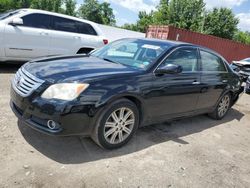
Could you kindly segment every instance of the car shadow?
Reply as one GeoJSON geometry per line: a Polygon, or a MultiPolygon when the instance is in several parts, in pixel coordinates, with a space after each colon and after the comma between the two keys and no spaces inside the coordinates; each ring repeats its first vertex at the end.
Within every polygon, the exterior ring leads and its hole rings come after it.
{"type": "Polygon", "coordinates": [[[182,138],[182,137],[203,131],[210,128],[235,120],[239,121],[245,115],[235,109],[231,109],[228,114],[223,120],[217,121],[211,119],[205,115],[198,116],[170,122],[169,123],[154,125],[149,126],[140,128],[129,143],[121,148],[114,150],[109,151],[101,148],[94,143],[90,138],[74,137],[55,137],[46,135],[36,131],[26,126],[19,121],[18,126],[25,140],[37,150],[44,155],[51,159],[63,164],[76,164],[94,161],[107,158],[111,158],[129,154],[136,152],[161,143],[169,141],[173,141],[182,144],[190,144],[182,138]]]}
{"type": "Polygon", "coordinates": [[[0,74],[7,74],[14,73],[25,63],[21,62],[14,62],[16,63],[12,62],[0,62],[0,74]]]}

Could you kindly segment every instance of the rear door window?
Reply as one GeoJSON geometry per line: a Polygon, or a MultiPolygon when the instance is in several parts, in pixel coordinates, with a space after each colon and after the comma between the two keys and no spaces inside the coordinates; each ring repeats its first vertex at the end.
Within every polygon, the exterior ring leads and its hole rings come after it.
{"type": "Polygon", "coordinates": [[[200,50],[201,59],[201,63],[202,71],[207,72],[225,72],[227,71],[222,59],[219,57],[211,53],[206,51],[200,50]]]}
{"type": "Polygon", "coordinates": [[[55,16],[53,16],[53,28],[54,30],[68,32],[77,33],[77,30],[75,21],[73,20],[68,19],[55,16]]]}
{"type": "Polygon", "coordinates": [[[94,29],[90,24],[82,22],[76,21],[75,24],[76,22],[77,31],[78,33],[83,34],[93,35],[97,35],[96,31],[94,29]]]}
{"type": "Polygon", "coordinates": [[[93,27],[89,24],[82,22],[69,19],[56,16],[53,16],[53,29],[59,31],[69,32],[83,34],[93,35],[97,35],[97,34],[93,27]]]}
{"type": "Polygon", "coordinates": [[[35,14],[30,14],[22,17],[23,21],[23,26],[28,27],[37,28],[46,29],[50,29],[50,25],[51,17],[48,15],[44,14],[34,13],[35,14]]]}

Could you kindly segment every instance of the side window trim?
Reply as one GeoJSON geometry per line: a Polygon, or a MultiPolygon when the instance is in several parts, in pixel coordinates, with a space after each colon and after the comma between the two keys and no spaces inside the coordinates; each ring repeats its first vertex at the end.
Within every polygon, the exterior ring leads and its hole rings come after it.
{"type": "Polygon", "coordinates": [[[201,64],[199,48],[194,46],[181,46],[183,47],[178,47],[174,49],[168,54],[167,54],[165,58],[162,59],[160,63],[159,63],[153,71],[153,75],[157,69],[163,64],[168,57],[176,51],[182,49],[196,49],[197,57],[197,71],[187,71],[181,72],[186,74],[199,73],[201,70],[201,64]]]}
{"type": "Polygon", "coordinates": [[[226,65],[224,64],[226,63],[224,59],[225,58],[223,58],[212,52],[208,50],[201,48],[199,48],[199,52],[200,64],[200,71],[203,73],[216,73],[214,72],[219,73],[228,73],[228,69],[226,65]],[[201,51],[203,51],[207,53],[211,54],[217,57],[220,61],[220,63],[222,63],[225,69],[225,71],[203,71],[202,68],[202,64],[201,51]]]}

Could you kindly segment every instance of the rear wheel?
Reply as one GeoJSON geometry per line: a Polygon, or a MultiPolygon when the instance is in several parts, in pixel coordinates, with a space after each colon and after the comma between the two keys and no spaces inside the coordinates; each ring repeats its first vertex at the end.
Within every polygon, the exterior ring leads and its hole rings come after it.
{"type": "Polygon", "coordinates": [[[227,113],[231,106],[231,95],[228,93],[224,95],[220,100],[214,112],[208,115],[210,115],[210,117],[211,117],[218,120],[222,119],[227,113]]]}
{"type": "Polygon", "coordinates": [[[116,101],[110,105],[110,107],[105,110],[104,110],[103,114],[100,119],[98,125],[96,125],[96,129],[92,136],[93,140],[99,145],[104,148],[109,149],[114,149],[122,146],[126,144],[131,138],[135,132],[138,126],[139,122],[139,115],[138,110],[135,104],[132,102],[126,99],[122,99],[116,101]]]}

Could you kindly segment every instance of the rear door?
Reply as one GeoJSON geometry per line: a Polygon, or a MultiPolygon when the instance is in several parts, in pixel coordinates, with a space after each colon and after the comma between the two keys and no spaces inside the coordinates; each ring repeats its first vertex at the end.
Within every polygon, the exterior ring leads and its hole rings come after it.
{"type": "Polygon", "coordinates": [[[199,109],[203,109],[210,108],[216,105],[217,102],[223,91],[225,91],[228,84],[229,76],[227,69],[224,63],[223,59],[211,52],[202,49],[200,50],[201,64],[201,81],[202,87],[201,92],[198,103],[197,105],[199,109]]]}
{"type": "Polygon", "coordinates": [[[51,32],[51,38],[50,47],[51,45],[50,51],[50,55],[72,55],[77,53],[80,48],[84,47],[91,48],[96,47],[92,44],[97,44],[97,39],[96,35],[97,35],[96,31],[88,24],[85,24],[79,21],[74,20],[57,16],[51,16],[53,17],[52,22],[52,26],[53,30],[51,32]],[[88,35],[86,34],[84,33],[88,33],[88,35]]]}
{"type": "Polygon", "coordinates": [[[49,46],[49,39],[50,41],[49,34],[50,20],[50,16],[44,14],[36,13],[31,14],[21,17],[23,20],[23,25],[14,26],[10,25],[11,24],[6,25],[4,35],[4,40],[3,44],[5,44],[5,54],[7,57],[11,57],[25,59],[30,59],[40,57],[47,56],[49,52],[48,48],[49,46]]]}
{"type": "Polygon", "coordinates": [[[153,88],[150,95],[152,97],[148,100],[150,108],[150,114],[152,114],[152,117],[167,118],[174,118],[193,111],[197,109],[196,108],[201,87],[200,86],[200,77],[198,56],[198,52],[197,48],[185,47],[178,49],[168,56],[167,58],[159,67],[163,66],[167,64],[172,64],[181,65],[183,69],[183,72],[179,74],[168,74],[155,76],[153,83],[153,88]]]}

